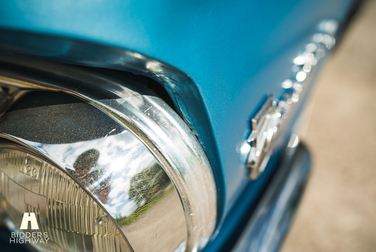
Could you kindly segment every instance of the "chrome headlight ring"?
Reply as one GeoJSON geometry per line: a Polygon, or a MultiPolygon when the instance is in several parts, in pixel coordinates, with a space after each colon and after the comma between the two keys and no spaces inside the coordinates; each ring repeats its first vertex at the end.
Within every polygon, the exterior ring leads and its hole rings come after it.
{"type": "MultiPolygon", "coordinates": [[[[80,69],[70,66],[28,59],[20,60],[16,57],[3,55],[1,60],[4,64],[0,71],[0,83],[17,89],[12,96],[8,96],[8,100],[16,99],[20,93],[30,90],[60,91],[77,97],[105,113],[128,131],[143,144],[158,162],[177,190],[183,207],[187,228],[186,251],[195,251],[203,247],[208,241],[215,228],[217,213],[217,202],[216,187],[212,171],[206,155],[198,141],[187,125],[183,121],[164,101],[155,96],[140,93],[126,87],[127,83],[120,78],[109,77],[85,68],[80,69]],[[107,93],[109,98],[103,97],[103,93],[107,93]],[[56,82],[50,81],[56,77],[56,82]]],[[[3,137],[17,141],[39,152],[52,160],[56,158],[55,154],[39,148],[37,144],[9,135],[3,134],[3,137]]]]}

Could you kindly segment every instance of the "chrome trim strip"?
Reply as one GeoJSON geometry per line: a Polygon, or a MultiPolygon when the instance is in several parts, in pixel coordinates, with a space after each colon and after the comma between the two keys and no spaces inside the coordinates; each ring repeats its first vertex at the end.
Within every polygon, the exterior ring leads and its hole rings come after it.
{"type": "Polygon", "coordinates": [[[84,100],[109,115],[137,137],[150,151],[161,164],[164,170],[170,178],[178,192],[183,205],[188,230],[186,246],[186,251],[195,251],[204,247],[214,230],[217,216],[217,190],[210,164],[202,147],[189,128],[175,112],[159,98],[153,96],[143,95],[126,87],[127,83],[122,78],[110,77],[84,68],[77,71],[78,67],[64,65],[34,60],[19,62],[10,56],[2,56],[1,60],[14,66],[21,65],[22,69],[27,68],[26,72],[11,68],[0,68],[0,83],[33,90],[39,89],[65,92],[84,100]],[[119,98],[111,99],[98,99],[97,94],[106,92],[119,98]],[[59,79],[55,85],[50,83],[53,78],[59,79]],[[34,65],[29,62],[37,62],[40,64],[34,65]]]}
{"type": "Polygon", "coordinates": [[[237,252],[249,251],[256,252],[256,251],[269,252],[278,251],[291,224],[294,215],[304,190],[310,171],[310,156],[308,151],[305,146],[297,141],[297,137],[293,135],[288,147],[283,161],[278,169],[277,173],[273,177],[268,186],[256,209],[243,232],[232,251],[237,252]]]}
{"type": "Polygon", "coordinates": [[[338,21],[331,19],[322,21],[319,25],[319,32],[314,35],[311,42],[307,44],[301,54],[293,60],[292,73],[292,78],[285,80],[282,84],[283,92],[281,96],[276,98],[274,101],[271,95],[267,97],[262,106],[251,120],[251,132],[241,148],[241,160],[246,160],[245,167],[250,169],[249,176],[251,180],[257,179],[264,169],[272,153],[273,141],[285,127],[286,123],[283,123],[290,113],[296,111],[300,102],[305,95],[309,83],[310,83],[319,63],[322,63],[325,55],[334,47],[336,42],[335,35],[338,28],[338,21]]]}

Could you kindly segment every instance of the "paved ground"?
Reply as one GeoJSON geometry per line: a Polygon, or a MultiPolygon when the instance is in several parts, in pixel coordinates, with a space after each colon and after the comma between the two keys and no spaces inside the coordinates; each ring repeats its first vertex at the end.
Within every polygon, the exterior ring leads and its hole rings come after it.
{"type": "Polygon", "coordinates": [[[314,160],[313,172],[306,192],[292,228],[283,247],[282,252],[309,251],[339,251],[343,252],[352,251],[376,251],[376,1],[367,1],[336,52],[331,57],[319,80],[313,99],[313,109],[304,140],[311,150],[314,160]]]}

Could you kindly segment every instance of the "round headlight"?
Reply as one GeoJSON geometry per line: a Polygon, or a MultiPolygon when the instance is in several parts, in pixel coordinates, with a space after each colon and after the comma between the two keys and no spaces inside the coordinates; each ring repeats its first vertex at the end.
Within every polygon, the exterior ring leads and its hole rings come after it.
{"type": "MultiPolygon", "coordinates": [[[[129,241],[129,247],[136,251],[172,251],[183,245],[187,236],[187,226],[182,205],[176,190],[160,164],[144,144],[133,134],[100,111],[87,104],[63,94],[45,92],[29,93],[0,119],[0,128],[3,132],[2,137],[11,141],[24,149],[35,152],[39,156],[54,163],[54,170],[58,175],[47,174],[48,178],[44,178],[45,174],[42,170],[40,161],[35,165],[37,158],[25,153],[26,159],[17,158],[23,156],[18,151],[16,161],[11,154],[5,161],[17,162],[18,167],[13,167],[15,171],[31,169],[30,173],[36,180],[33,185],[38,192],[42,187],[49,197],[40,205],[64,215],[65,219],[72,220],[77,230],[66,229],[66,233],[81,232],[89,238],[97,234],[81,230],[81,222],[95,225],[96,219],[91,219],[89,211],[78,205],[70,210],[62,210],[71,205],[58,197],[73,197],[78,204],[84,199],[79,195],[81,191],[100,207],[106,215],[102,217],[114,226],[129,241]],[[69,179],[82,189],[67,187],[62,178],[69,179]],[[48,96],[53,97],[54,102],[50,101],[47,105],[41,104],[39,98],[48,96]],[[41,129],[46,130],[43,134],[34,134],[41,129]],[[36,100],[39,106],[29,108],[36,100]],[[40,118],[50,118],[41,122],[40,118]],[[49,182],[47,187],[43,182],[49,182]],[[100,126],[98,130],[90,132],[100,126]]],[[[64,251],[91,251],[91,249],[72,249],[64,244],[77,243],[77,239],[56,237],[52,235],[50,241],[64,251]]],[[[26,204],[20,204],[16,212],[20,218],[24,212],[35,212],[40,221],[44,221],[44,209],[36,207],[33,211],[29,211],[26,204]]],[[[49,216],[51,220],[46,222],[55,228],[55,223],[60,223],[60,217],[52,212],[49,216]]],[[[35,207],[43,198],[28,197],[35,207]]],[[[104,229],[103,234],[110,237],[109,229],[104,229]]],[[[114,246],[106,242],[107,250],[114,246]]],[[[46,97],[42,103],[46,103],[46,97]]]]}
{"type": "Polygon", "coordinates": [[[13,225],[21,230],[11,233],[10,243],[29,244],[42,251],[131,251],[125,239],[117,225],[101,204],[67,174],[51,164],[20,147],[9,143],[1,143],[0,148],[0,177],[1,181],[0,192],[1,207],[9,216],[13,225]]]}
{"type": "MultiPolygon", "coordinates": [[[[102,215],[94,216],[78,203],[76,212],[62,211],[70,204],[58,198],[62,194],[77,197],[78,189],[67,188],[59,179],[49,186],[51,200],[58,200],[54,206],[47,201],[41,205],[47,209],[53,209],[59,206],[58,215],[47,216],[59,231],[59,235],[50,235],[51,242],[62,250],[79,251],[78,247],[71,248],[77,241],[76,236],[61,236],[65,233],[84,232],[61,228],[59,217],[69,219],[75,214],[77,228],[90,222],[94,227],[100,223],[105,226],[113,225],[113,233],[108,233],[118,238],[111,244],[110,237],[105,239],[106,250],[115,251],[111,248],[141,251],[167,251],[180,250],[195,251],[205,246],[214,230],[217,216],[216,188],[212,171],[206,155],[197,139],[185,122],[164,101],[148,90],[142,91],[140,87],[132,89],[126,87],[127,79],[123,76],[117,79],[113,77],[109,78],[96,72],[49,63],[28,64],[22,61],[23,67],[29,69],[22,78],[18,79],[19,72],[13,71],[12,66],[20,63],[16,60],[9,67],[4,63],[0,72],[7,73],[0,77],[0,82],[13,88],[6,94],[7,104],[11,101],[18,100],[0,119],[0,137],[25,149],[28,156],[49,163],[60,174],[64,174],[64,181],[74,181],[85,196],[86,204],[90,201],[103,211],[102,215]],[[31,92],[19,100],[21,90],[62,91],[60,92],[31,92]],[[58,69],[58,74],[51,77],[53,65],[58,69]],[[57,78],[58,85],[50,84],[53,78],[57,78]]],[[[25,212],[34,212],[40,222],[45,219],[41,214],[42,208],[36,208],[31,211],[22,204],[13,214],[21,215],[25,212]]],[[[83,241],[86,247],[82,251],[95,249],[88,245],[96,234],[87,232],[83,241]]],[[[38,206],[39,197],[34,197],[33,206],[38,206]]],[[[25,169],[25,163],[20,162],[20,169],[25,169]]],[[[3,197],[9,206],[9,198],[3,197]]],[[[16,227],[20,222],[15,219],[16,227]]]]}

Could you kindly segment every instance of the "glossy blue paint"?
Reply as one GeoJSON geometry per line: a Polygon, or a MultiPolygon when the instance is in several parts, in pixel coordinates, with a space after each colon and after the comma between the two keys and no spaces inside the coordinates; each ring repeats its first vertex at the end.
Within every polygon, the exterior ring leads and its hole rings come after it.
{"type": "MultiPolygon", "coordinates": [[[[211,139],[214,144],[205,145],[210,157],[218,158],[218,162],[214,161],[217,172],[222,177],[224,186],[220,183],[224,215],[229,211],[248,182],[245,169],[239,158],[239,149],[249,130],[249,121],[263,97],[270,94],[278,97],[282,91],[280,84],[290,76],[293,59],[310,39],[322,19],[330,18],[343,19],[350,5],[351,0],[289,0],[285,1],[263,0],[214,1],[210,0],[178,1],[167,0],[155,1],[126,1],[122,0],[110,1],[101,0],[65,1],[28,1],[1,1],[0,6],[0,28],[18,30],[92,42],[116,48],[128,49],[162,61],[182,71],[196,84],[210,125],[205,128],[200,125],[200,117],[191,123],[201,139],[211,139]]],[[[57,60],[65,54],[70,47],[70,39],[63,43],[58,39],[51,45],[56,49],[55,53],[42,56],[57,60]]],[[[275,152],[280,153],[288,138],[277,143],[275,152]]],[[[34,54],[27,51],[29,41],[24,41],[24,54],[34,54]]],[[[189,97],[189,91],[182,89],[180,96],[189,97]]],[[[260,187],[261,181],[253,182],[255,189],[260,187]]],[[[100,66],[101,61],[97,58],[97,63],[90,64],[100,66]]],[[[40,44],[41,52],[46,45],[40,44]]],[[[196,104],[190,104],[193,111],[196,104]]],[[[271,162],[276,162],[277,154],[271,162]]]]}

